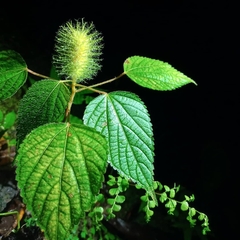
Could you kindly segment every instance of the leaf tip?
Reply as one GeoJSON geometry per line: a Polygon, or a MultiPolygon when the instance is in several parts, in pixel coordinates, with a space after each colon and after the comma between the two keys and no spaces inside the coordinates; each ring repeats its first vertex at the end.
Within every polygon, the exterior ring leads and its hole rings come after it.
{"type": "Polygon", "coordinates": [[[191,81],[194,85],[198,86],[198,85],[195,81],[191,79],[191,81]]]}

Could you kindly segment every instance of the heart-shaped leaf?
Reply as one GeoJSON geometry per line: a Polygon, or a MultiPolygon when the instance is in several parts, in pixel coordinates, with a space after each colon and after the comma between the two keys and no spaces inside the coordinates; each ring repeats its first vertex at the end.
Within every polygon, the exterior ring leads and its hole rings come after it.
{"type": "Polygon", "coordinates": [[[90,102],[85,111],[83,119],[85,124],[94,128],[101,133],[107,138],[109,146],[109,155],[108,160],[113,167],[122,175],[138,183],[149,192],[154,198],[153,187],[153,158],[154,154],[153,152],[154,148],[152,127],[148,113],[146,108],[142,101],[134,93],[118,91],[99,96],[90,102]]]}
{"type": "Polygon", "coordinates": [[[81,124],[70,125],[69,123],[54,123],[41,126],[33,130],[26,138],[20,146],[19,153],[16,160],[17,166],[17,178],[22,197],[27,207],[31,212],[34,218],[37,218],[37,222],[44,232],[46,238],[52,240],[52,239],[65,240],[70,234],[74,226],[78,224],[80,219],[83,215],[84,211],[88,211],[95,199],[94,195],[98,194],[101,186],[106,168],[107,160],[107,146],[106,139],[94,129],[81,124]]]}

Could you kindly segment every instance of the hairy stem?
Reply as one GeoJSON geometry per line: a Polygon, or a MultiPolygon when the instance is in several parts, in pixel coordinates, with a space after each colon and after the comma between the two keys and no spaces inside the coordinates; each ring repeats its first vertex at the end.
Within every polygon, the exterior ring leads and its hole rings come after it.
{"type": "Polygon", "coordinates": [[[76,83],[74,82],[72,82],[71,88],[71,92],[70,99],[68,103],[68,106],[66,110],[65,116],[65,120],[69,121],[71,108],[73,103],[74,98],[76,93],[76,83]]]}

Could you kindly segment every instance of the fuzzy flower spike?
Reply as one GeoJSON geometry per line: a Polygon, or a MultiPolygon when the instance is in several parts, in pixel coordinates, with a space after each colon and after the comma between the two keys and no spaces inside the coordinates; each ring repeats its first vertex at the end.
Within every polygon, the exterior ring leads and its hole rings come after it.
{"type": "Polygon", "coordinates": [[[85,80],[89,80],[93,78],[101,67],[99,63],[101,59],[99,58],[102,53],[101,51],[103,46],[102,41],[102,37],[100,33],[96,31],[93,24],[88,24],[83,21],[80,24],[77,20],[75,24],[70,21],[65,24],[66,25],[61,26],[56,36],[56,42],[55,49],[57,54],[53,58],[53,62],[59,75],[64,75],[67,79],[71,79],[75,82],[81,82],[85,80]]]}

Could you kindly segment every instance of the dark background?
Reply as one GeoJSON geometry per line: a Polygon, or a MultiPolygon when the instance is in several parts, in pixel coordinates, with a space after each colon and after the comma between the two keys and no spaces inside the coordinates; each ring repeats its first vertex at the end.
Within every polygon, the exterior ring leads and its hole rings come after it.
{"type": "Polygon", "coordinates": [[[208,214],[210,218],[210,226],[217,238],[229,239],[236,238],[238,234],[239,190],[238,164],[239,160],[239,90],[238,86],[239,76],[237,71],[239,62],[239,19],[237,9],[231,2],[199,1],[155,1],[149,0],[142,3],[138,1],[97,1],[56,1],[32,1],[32,4],[23,1],[16,3],[8,2],[1,6],[0,25],[0,48],[10,48],[19,52],[26,61],[30,69],[47,75],[51,66],[51,56],[53,52],[55,34],[59,26],[69,20],[85,18],[85,21],[93,22],[96,28],[104,36],[104,44],[102,68],[95,81],[107,80],[123,72],[123,61],[129,56],[138,55],[158,59],[167,62],[197,82],[198,86],[191,84],[185,86],[177,90],[166,92],[159,92],[141,88],[125,77],[108,87],[117,90],[127,90],[138,94],[145,103],[152,119],[156,146],[155,171],[156,179],[171,186],[175,182],[184,186],[196,196],[196,208],[208,214]]]}

